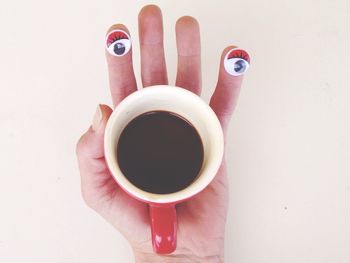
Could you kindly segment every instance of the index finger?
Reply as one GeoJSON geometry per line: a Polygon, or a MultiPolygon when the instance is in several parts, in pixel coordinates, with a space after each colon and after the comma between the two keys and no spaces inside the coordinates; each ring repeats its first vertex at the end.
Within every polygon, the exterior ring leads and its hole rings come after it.
{"type": "Polygon", "coordinates": [[[228,46],[223,52],[221,57],[218,81],[216,88],[212,96],[210,101],[210,105],[216,114],[220,122],[225,134],[229,122],[237,103],[243,79],[244,74],[247,70],[250,64],[250,57],[248,53],[242,49],[238,48],[234,46],[228,46]]]}
{"type": "Polygon", "coordinates": [[[132,46],[129,31],[124,25],[120,24],[115,24],[109,28],[106,37],[106,58],[108,67],[110,88],[113,104],[115,106],[128,95],[133,92],[137,90],[137,86],[133,68],[132,59],[132,46]]]}

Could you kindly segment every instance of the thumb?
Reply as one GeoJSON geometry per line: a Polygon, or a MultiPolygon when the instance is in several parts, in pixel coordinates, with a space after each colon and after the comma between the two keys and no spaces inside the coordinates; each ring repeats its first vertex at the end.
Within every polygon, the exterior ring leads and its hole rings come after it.
{"type": "Polygon", "coordinates": [[[89,206],[98,212],[106,219],[115,226],[121,225],[126,228],[125,226],[129,227],[130,222],[133,221],[132,225],[140,224],[148,219],[148,206],[128,196],[125,192],[120,189],[108,169],[104,156],[104,133],[107,122],[112,112],[111,108],[105,105],[99,105],[93,118],[92,124],[86,132],[82,135],[77,144],[76,151],[81,178],[81,188],[83,198],[87,204],[89,206]],[[122,212],[124,216],[120,216],[122,212]],[[130,217],[124,215],[129,215],[130,217]]]}
{"type": "Polygon", "coordinates": [[[93,118],[92,124],[86,132],[82,135],[77,144],[76,151],[81,178],[82,195],[85,201],[89,206],[97,208],[97,204],[102,197],[111,192],[111,189],[116,189],[116,183],[112,180],[111,174],[109,173],[107,165],[104,159],[104,146],[103,141],[105,128],[108,120],[112,112],[112,109],[105,105],[98,105],[93,118]],[[100,186],[105,186],[104,188],[100,186]]]}
{"type": "Polygon", "coordinates": [[[76,151],[79,161],[83,159],[99,159],[104,157],[104,146],[103,148],[104,133],[107,122],[112,112],[112,109],[106,105],[99,104],[97,108],[93,118],[92,124],[86,132],[82,135],[77,144],[76,151]]]}

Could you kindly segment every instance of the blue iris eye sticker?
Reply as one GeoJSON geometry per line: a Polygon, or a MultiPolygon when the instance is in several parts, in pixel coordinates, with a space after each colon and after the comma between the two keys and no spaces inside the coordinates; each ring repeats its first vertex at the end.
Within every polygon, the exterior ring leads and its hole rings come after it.
{"type": "Polygon", "coordinates": [[[109,53],[114,56],[124,56],[130,50],[131,46],[131,40],[129,35],[125,32],[121,30],[114,30],[110,32],[109,32],[106,38],[106,48],[109,53]]]}
{"type": "Polygon", "coordinates": [[[242,75],[248,70],[250,63],[250,57],[248,53],[244,50],[239,48],[234,48],[227,53],[224,60],[224,67],[227,72],[231,75],[234,76],[238,76],[242,75]]]}

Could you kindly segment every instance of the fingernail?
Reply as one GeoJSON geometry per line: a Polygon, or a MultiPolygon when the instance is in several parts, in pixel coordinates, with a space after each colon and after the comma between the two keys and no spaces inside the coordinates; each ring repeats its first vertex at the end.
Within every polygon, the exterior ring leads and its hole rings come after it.
{"type": "Polygon", "coordinates": [[[114,56],[123,56],[128,53],[131,47],[131,40],[130,36],[124,31],[119,29],[117,30],[110,31],[106,37],[106,48],[109,53],[114,56]]]}
{"type": "Polygon", "coordinates": [[[102,112],[101,107],[99,104],[94,115],[92,125],[92,129],[93,131],[97,131],[99,127],[103,116],[102,112]]]}
{"type": "Polygon", "coordinates": [[[239,48],[234,48],[227,52],[227,53],[224,59],[224,67],[227,72],[231,75],[234,76],[238,76],[242,75],[246,73],[250,65],[250,57],[248,53],[244,50],[239,48]]]}

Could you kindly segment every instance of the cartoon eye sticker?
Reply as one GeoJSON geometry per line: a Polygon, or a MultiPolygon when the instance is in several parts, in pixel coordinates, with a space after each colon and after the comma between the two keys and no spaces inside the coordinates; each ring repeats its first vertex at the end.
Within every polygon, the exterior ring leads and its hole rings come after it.
{"type": "Polygon", "coordinates": [[[250,57],[248,53],[244,50],[239,48],[234,48],[227,53],[224,60],[224,67],[225,69],[230,75],[237,76],[243,75],[248,69],[250,64],[250,57]]]}
{"type": "Polygon", "coordinates": [[[131,46],[131,41],[130,37],[125,31],[121,30],[114,30],[110,32],[109,33],[106,38],[106,48],[109,53],[114,56],[124,56],[130,50],[131,46]]]}

